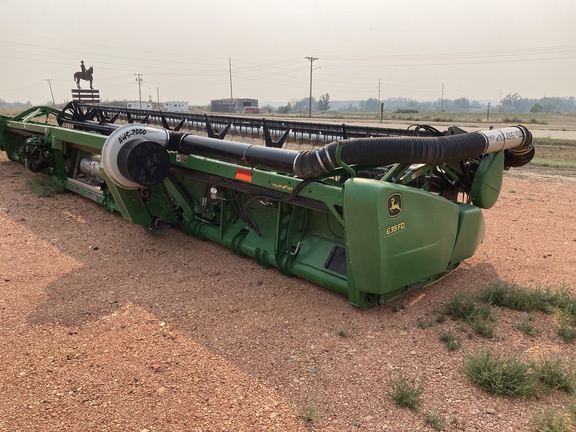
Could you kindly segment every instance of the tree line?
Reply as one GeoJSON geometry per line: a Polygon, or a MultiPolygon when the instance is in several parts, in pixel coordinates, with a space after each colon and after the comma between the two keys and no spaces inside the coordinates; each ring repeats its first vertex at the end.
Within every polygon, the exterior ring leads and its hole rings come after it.
{"type": "Polygon", "coordinates": [[[0,107],[13,108],[23,108],[31,105],[30,101],[25,102],[27,103],[13,102],[7,102],[3,99],[0,98],[0,107]]]}
{"type": "MultiPolygon", "coordinates": [[[[312,112],[317,113],[328,112],[380,112],[383,103],[385,112],[423,112],[484,111],[489,108],[488,104],[491,104],[490,109],[496,112],[511,113],[527,113],[576,112],[576,97],[564,97],[523,98],[517,93],[507,95],[499,102],[483,102],[463,97],[455,99],[438,99],[434,101],[420,101],[409,98],[390,98],[380,101],[376,97],[358,101],[336,102],[330,101],[330,96],[327,92],[317,100],[312,97],[312,112]]],[[[269,105],[262,106],[261,111],[268,112],[303,114],[308,112],[310,107],[310,97],[297,100],[293,100],[284,105],[276,107],[269,105]]]]}

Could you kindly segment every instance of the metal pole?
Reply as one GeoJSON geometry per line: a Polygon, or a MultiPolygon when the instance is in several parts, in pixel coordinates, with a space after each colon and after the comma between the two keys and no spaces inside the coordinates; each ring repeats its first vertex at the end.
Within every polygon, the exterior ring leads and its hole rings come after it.
{"type": "Polygon", "coordinates": [[[378,104],[382,103],[381,102],[381,80],[379,77],[378,92],[378,104]]]}
{"type": "Polygon", "coordinates": [[[441,112],[444,112],[444,82],[442,85],[442,90],[441,107],[441,112]]]}
{"type": "Polygon", "coordinates": [[[138,82],[139,92],[139,106],[140,110],[142,107],[141,100],[141,87],[142,77],[143,75],[139,73],[135,73],[134,75],[136,76],[136,81],[138,82]]]}
{"type": "Polygon", "coordinates": [[[53,104],[54,107],[55,105],[55,101],[51,85],[51,79],[46,79],[47,83],[48,82],[52,98],[53,104]]]}
{"type": "Polygon", "coordinates": [[[231,59],[229,56],[229,67],[230,85],[230,99],[233,99],[233,95],[232,78],[232,72],[231,59]]]}
{"type": "Polygon", "coordinates": [[[312,79],[313,63],[316,59],[317,61],[319,59],[311,56],[308,56],[304,58],[310,60],[310,84],[309,103],[309,118],[311,117],[312,109],[312,79]]]}

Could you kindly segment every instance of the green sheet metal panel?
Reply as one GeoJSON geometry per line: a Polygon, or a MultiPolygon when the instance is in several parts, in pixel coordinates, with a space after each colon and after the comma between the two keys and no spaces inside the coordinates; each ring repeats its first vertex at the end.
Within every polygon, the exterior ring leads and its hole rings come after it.
{"type": "Polygon", "coordinates": [[[356,289],[361,292],[383,295],[403,287],[414,285],[435,275],[441,275],[449,266],[455,242],[458,224],[459,208],[457,204],[427,192],[399,185],[357,178],[346,181],[344,196],[344,214],[348,255],[348,274],[353,273],[356,289]]]}

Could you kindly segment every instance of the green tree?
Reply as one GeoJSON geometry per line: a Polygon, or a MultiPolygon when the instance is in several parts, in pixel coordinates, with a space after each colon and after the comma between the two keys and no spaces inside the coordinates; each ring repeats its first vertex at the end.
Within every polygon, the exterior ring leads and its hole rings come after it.
{"type": "MultiPolygon", "coordinates": [[[[501,101],[501,108],[503,108],[504,112],[522,112],[522,108],[524,104],[523,101],[525,100],[517,93],[509,94],[504,97],[501,101]]],[[[525,110],[528,111],[528,109],[525,110]]]]}
{"type": "Polygon", "coordinates": [[[318,101],[316,107],[318,112],[325,112],[330,110],[330,97],[328,93],[327,93],[323,95],[322,95],[318,101]]]}
{"type": "MultiPolygon", "coordinates": [[[[301,113],[306,113],[309,111],[310,103],[310,98],[308,97],[300,100],[292,101],[292,112],[301,113]]],[[[316,102],[315,98],[311,98],[311,105],[313,109],[316,107],[316,102]]]]}
{"type": "Polygon", "coordinates": [[[380,104],[378,100],[374,98],[370,98],[366,100],[360,101],[359,106],[359,110],[363,112],[379,112],[380,110],[380,104]]]}
{"type": "Polygon", "coordinates": [[[290,102],[288,102],[287,105],[278,107],[277,112],[281,114],[286,114],[291,112],[292,110],[292,106],[290,102]]]}
{"type": "Polygon", "coordinates": [[[530,110],[531,113],[538,113],[542,112],[542,106],[538,103],[537,103],[533,105],[533,106],[530,110]]]}
{"type": "Polygon", "coordinates": [[[465,110],[470,109],[471,104],[470,103],[469,99],[465,97],[460,98],[453,101],[453,106],[457,109],[465,110]]]}

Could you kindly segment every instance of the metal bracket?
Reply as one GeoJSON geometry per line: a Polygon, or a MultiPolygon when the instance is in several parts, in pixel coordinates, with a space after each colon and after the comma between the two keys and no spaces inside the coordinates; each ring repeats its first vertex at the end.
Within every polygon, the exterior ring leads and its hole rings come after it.
{"type": "Polygon", "coordinates": [[[350,174],[351,178],[355,178],[356,176],[356,172],[348,165],[342,161],[341,157],[341,153],[343,148],[345,144],[346,143],[342,141],[338,141],[336,151],[336,163],[341,167],[347,172],[350,174]]]}

